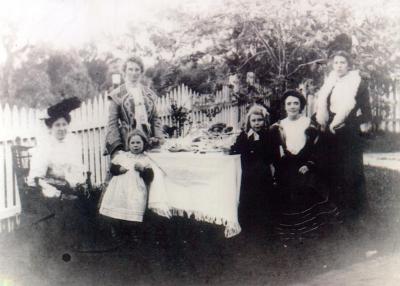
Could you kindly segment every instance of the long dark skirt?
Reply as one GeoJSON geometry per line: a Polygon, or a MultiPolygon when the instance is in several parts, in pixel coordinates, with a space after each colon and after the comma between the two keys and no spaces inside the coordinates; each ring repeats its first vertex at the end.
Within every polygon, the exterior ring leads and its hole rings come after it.
{"type": "Polygon", "coordinates": [[[345,218],[355,218],[364,213],[368,207],[368,203],[366,193],[366,187],[363,163],[363,139],[356,130],[356,127],[349,126],[337,131],[336,135],[330,134],[325,134],[324,139],[324,143],[327,147],[326,151],[328,160],[326,166],[326,177],[330,187],[330,196],[338,207],[345,218]]]}
{"type": "Polygon", "coordinates": [[[336,223],[339,214],[336,206],[329,201],[327,189],[321,180],[310,169],[306,174],[302,174],[298,171],[302,164],[297,163],[295,158],[285,158],[281,163],[278,170],[278,184],[275,191],[274,208],[275,206],[275,221],[274,228],[275,232],[282,240],[299,239],[306,237],[315,235],[317,232],[321,232],[324,225],[336,223]]]}
{"type": "Polygon", "coordinates": [[[239,222],[243,230],[254,227],[264,227],[266,222],[269,220],[269,215],[271,202],[270,201],[272,186],[272,179],[270,173],[269,166],[262,165],[257,171],[255,168],[244,168],[242,177],[241,190],[238,215],[239,217],[239,222]]]}

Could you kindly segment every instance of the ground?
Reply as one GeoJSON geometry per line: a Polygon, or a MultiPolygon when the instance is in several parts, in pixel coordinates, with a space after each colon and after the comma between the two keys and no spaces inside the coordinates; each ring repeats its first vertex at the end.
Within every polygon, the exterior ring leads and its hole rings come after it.
{"type": "Polygon", "coordinates": [[[400,194],[399,190],[400,178],[397,171],[379,167],[366,166],[366,171],[369,200],[371,204],[371,210],[365,218],[356,222],[335,226],[317,237],[285,244],[272,236],[268,228],[260,227],[249,232],[230,239],[224,239],[222,228],[177,217],[166,226],[166,234],[153,234],[152,238],[138,243],[132,243],[108,253],[86,254],[70,253],[72,258],[63,260],[62,252],[53,260],[33,256],[31,236],[22,235],[19,231],[1,237],[2,246],[0,253],[0,285],[132,285],[400,285],[400,276],[397,272],[400,265],[400,194]]]}

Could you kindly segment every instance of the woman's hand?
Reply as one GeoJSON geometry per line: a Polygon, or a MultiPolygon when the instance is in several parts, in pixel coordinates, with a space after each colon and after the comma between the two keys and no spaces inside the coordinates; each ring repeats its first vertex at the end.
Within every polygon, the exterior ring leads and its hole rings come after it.
{"type": "Polygon", "coordinates": [[[341,124],[333,125],[331,124],[329,127],[329,129],[332,134],[336,134],[336,132],[344,127],[345,127],[345,123],[339,123],[341,124]]]}
{"type": "Polygon", "coordinates": [[[366,122],[368,123],[364,123],[360,125],[360,129],[363,134],[365,134],[371,131],[372,130],[372,126],[371,122],[366,122]]]}
{"type": "Polygon", "coordinates": [[[305,165],[303,166],[299,169],[299,173],[304,174],[306,174],[309,170],[309,168],[305,165]]]}
{"type": "Polygon", "coordinates": [[[149,140],[149,145],[153,147],[160,146],[166,141],[164,139],[155,137],[151,137],[149,140]]]}
{"type": "Polygon", "coordinates": [[[61,191],[58,190],[54,187],[50,185],[45,185],[47,186],[42,187],[42,192],[45,197],[50,198],[55,198],[60,196],[61,195],[61,191]]]}
{"type": "Polygon", "coordinates": [[[334,126],[330,125],[329,128],[329,129],[332,134],[336,134],[336,130],[335,130],[334,126]]]}

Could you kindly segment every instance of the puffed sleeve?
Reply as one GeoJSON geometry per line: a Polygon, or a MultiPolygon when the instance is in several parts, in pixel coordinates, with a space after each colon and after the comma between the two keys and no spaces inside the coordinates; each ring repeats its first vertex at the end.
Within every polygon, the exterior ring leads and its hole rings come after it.
{"type": "Polygon", "coordinates": [[[359,106],[361,113],[360,119],[360,123],[366,123],[371,121],[372,119],[372,114],[369,95],[368,85],[366,81],[364,80],[363,79],[360,85],[356,98],[357,105],[359,106]]]}
{"type": "Polygon", "coordinates": [[[38,145],[30,150],[31,159],[30,162],[30,169],[29,174],[27,180],[28,185],[33,186],[35,186],[35,179],[37,178],[41,178],[45,177],[49,163],[48,152],[45,152],[46,148],[42,145],[38,145]]]}
{"type": "Polygon", "coordinates": [[[271,151],[271,157],[273,162],[278,162],[283,154],[282,144],[282,139],[280,131],[280,125],[278,123],[272,124],[269,129],[269,139],[271,151]]]}

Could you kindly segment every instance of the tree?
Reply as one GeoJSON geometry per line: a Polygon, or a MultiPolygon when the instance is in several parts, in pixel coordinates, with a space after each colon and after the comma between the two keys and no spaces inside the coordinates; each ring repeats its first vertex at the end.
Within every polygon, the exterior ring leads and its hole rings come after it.
{"type": "Polygon", "coordinates": [[[23,58],[19,59],[19,65],[14,71],[10,83],[10,95],[7,101],[12,104],[15,104],[32,107],[43,108],[58,101],[63,97],[69,97],[76,96],[83,100],[94,97],[106,83],[107,67],[101,60],[95,59],[89,62],[84,62],[75,50],[63,51],[55,51],[43,45],[32,46],[23,58]]]}
{"type": "Polygon", "coordinates": [[[12,79],[15,68],[16,62],[20,56],[26,52],[31,47],[27,42],[20,47],[17,43],[17,26],[12,23],[5,23],[4,26],[7,26],[7,31],[2,37],[2,42],[4,53],[5,51],[6,60],[2,68],[1,83],[1,87],[2,97],[5,101],[9,101],[11,98],[10,92],[12,79]]]}
{"type": "MultiPolygon", "coordinates": [[[[267,87],[268,93],[273,104],[273,110],[279,118],[278,108],[280,97],[287,88],[298,88],[300,84],[307,88],[304,93],[314,93],[322,83],[324,76],[330,68],[327,64],[328,45],[339,33],[348,33],[353,39],[353,51],[356,57],[355,64],[370,81],[373,98],[377,98],[389,92],[393,76],[399,69],[399,36],[398,32],[400,24],[398,19],[387,17],[387,13],[395,3],[394,1],[381,1],[380,6],[384,12],[377,14],[376,9],[371,13],[364,11],[377,6],[376,2],[370,7],[363,3],[336,1],[322,1],[304,0],[295,2],[291,0],[277,1],[247,1],[236,0],[224,2],[211,8],[209,13],[185,14],[181,11],[179,17],[171,17],[175,12],[165,16],[177,20],[177,31],[168,34],[171,39],[162,38],[158,45],[159,53],[164,49],[174,49],[172,60],[176,65],[183,59],[196,54],[198,62],[204,59],[206,63],[212,63],[217,75],[224,71],[226,79],[229,74],[237,74],[242,84],[245,85],[246,74],[250,71],[255,73],[261,85],[267,87]]],[[[213,80],[221,80],[218,75],[213,80]]],[[[160,37],[153,37],[156,41],[160,37]]]]}

